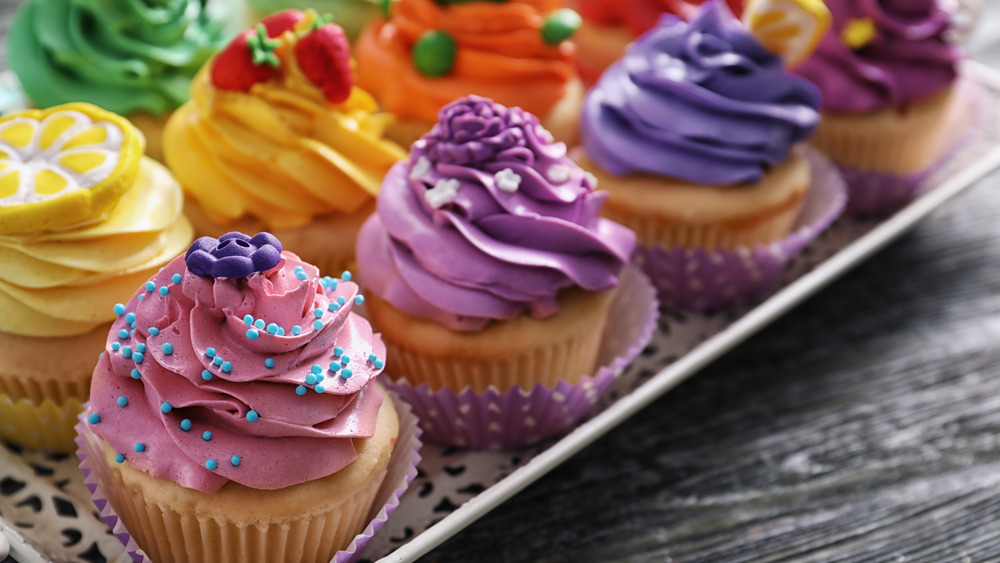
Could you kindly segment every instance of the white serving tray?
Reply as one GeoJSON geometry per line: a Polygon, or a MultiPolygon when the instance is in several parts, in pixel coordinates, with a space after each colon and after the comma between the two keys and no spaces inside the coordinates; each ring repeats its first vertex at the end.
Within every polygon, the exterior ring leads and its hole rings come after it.
{"type": "MultiPolygon", "coordinates": [[[[743,341],[901,235],[934,210],[1000,165],[1000,73],[971,61],[963,66],[962,74],[988,88],[992,113],[981,133],[931,179],[924,194],[902,210],[883,220],[841,219],[796,259],[776,290],[758,304],[723,313],[708,315],[666,313],[651,345],[614,384],[587,421],[563,438],[518,452],[466,452],[425,443],[422,453],[421,471],[395,513],[363,553],[365,558],[391,562],[413,561],[475,521],[727,351],[743,341]]],[[[108,560],[128,561],[123,550],[101,520],[95,517],[74,458],[55,459],[38,453],[19,454],[0,447],[0,489],[8,477],[28,484],[11,496],[0,495],[0,527],[6,527],[12,553],[20,562],[81,561],[78,555],[88,549],[98,549],[108,560]],[[50,499],[54,495],[74,504],[77,516],[69,517],[64,503],[61,513],[50,499]],[[81,538],[69,547],[63,546],[68,528],[81,538]],[[32,496],[44,501],[37,512],[32,496]]]]}

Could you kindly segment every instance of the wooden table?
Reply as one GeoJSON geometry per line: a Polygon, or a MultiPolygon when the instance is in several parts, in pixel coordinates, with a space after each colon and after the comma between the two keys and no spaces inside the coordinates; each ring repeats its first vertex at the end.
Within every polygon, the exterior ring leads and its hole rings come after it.
{"type": "MultiPolygon", "coordinates": [[[[1000,560],[1000,185],[995,174],[930,217],[907,236],[687,382],[428,555],[426,561],[891,561],[976,562],[1000,560]]],[[[977,58],[1000,68],[1000,3],[994,1],[971,45],[977,58]]],[[[9,19],[16,0],[0,0],[0,30],[9,19]]]]}

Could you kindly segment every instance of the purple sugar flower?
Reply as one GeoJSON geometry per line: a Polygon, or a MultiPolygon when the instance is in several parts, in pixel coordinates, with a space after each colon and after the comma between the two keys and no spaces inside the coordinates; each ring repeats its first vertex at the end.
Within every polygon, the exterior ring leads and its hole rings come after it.
{"type": "Polygon", "coordinates": [[[259,233],[252,237],[239,232],[230,232],[217,239],[210,237],[201,237],[194,241],[184,256],[188,269],[196,275],[220,278],[243,278],[258,272],[264,272],[278,265],[281,258],[282,245],[274,235],[266,232],[259,233]]]}
{"type": "Polygon", "coordinates": [[[484,163],[509,160],[532,160],[532,142],[529,137],[544,137],[537,118],[518,107],[508,108],[483,97],[467,96],[451,103],[440,110],[437,123],[432,130],[423,137],[429,157],[433,162],[473,166],[484,163]]]}

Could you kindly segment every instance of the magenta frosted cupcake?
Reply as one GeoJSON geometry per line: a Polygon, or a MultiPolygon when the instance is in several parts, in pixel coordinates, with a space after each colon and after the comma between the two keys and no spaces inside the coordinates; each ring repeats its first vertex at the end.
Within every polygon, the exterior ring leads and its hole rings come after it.
{"type": "MultiPolygon", "coordinates": [[[[537,390],[549,400],[560,385],[593,391],[595,369],[634,346],[651,315],[652,301],[640,274],[632,272],[623,291],[625,267],[635,246],[633,232],[597,215],[606,195],[594,190],[593,178],[567,158],[565,144],[554,143],[535,117],[517,108],[507,108],[484,98],[469,96],[444,107],[433,130],[413,145],[409,159],[394,166],[383,183],[375,213],[363,226],[357,247],[360,279],[369,289],[366,303],[374,325],[381,332],[392,360],[387,373],[408,400],[417,393],[423,428],[438,441],[478,447],[517,446],[565,429],[566,423],[528,427],[490,419],[489,411],[501,419],[513,414],[501,406],[508,394],[524,399],[537,390]],[[601,350],[603,339],[610,325],[635,337],[610,353],[601,350]],[[619,303],[637,296],[642,303],[626,311],[619,303]],[[622,329],[623,317],[635,322],[632,328],[622,329]],[[494,437],[482,434],[492,426],[494,437]]],[[[548,409],[537,396],[535,405],[515,414],[537,421],[548,409]]]]}

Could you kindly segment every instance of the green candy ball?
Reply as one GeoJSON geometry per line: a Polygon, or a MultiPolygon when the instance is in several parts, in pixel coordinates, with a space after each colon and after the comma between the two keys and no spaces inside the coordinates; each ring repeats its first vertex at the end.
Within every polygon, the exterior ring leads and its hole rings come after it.
{"type": "Polygon", "coordinates": [[[427,76],[435,77],[444,75],[450,72],[454,64],[457,47],[455,41],[446,31],[431,30],[423,34],[414,47],[412,54],[413,61],[418,71],[427,76]]]}
{"type": "Polygon", "coordinates": [[[541,30],[541,36],[546,43],[552,45],[556,45],[570,38],[577,30],[580,26],[582,22],[581,18],[574,10],[566,8],[555,11],[549,14],[546,18],[541,30]]]}

